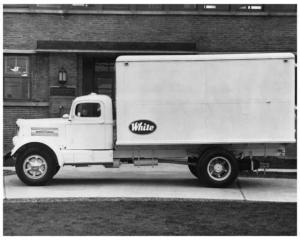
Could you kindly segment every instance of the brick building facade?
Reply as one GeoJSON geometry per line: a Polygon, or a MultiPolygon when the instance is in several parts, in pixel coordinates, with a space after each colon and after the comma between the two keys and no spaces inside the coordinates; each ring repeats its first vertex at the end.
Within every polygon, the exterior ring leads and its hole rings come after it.
{"type": "Polygon", "coordinates": [[[215,5],[208,5],[4,5],[3,11],[4,79],[4,153],[11,149],[11,140],[15,130],[15,122],[17,118],[31,118],[58,117],[69,111],[72,99],[79,95],[92,92],[107,94],[114,98],[114,61],[117,56],[128,54],[184,54],[254,52],[292,52],[296,54],[296,5],[215,5]],[[59,73],[66,74],[66,82],[62,83],[58,81],[59,73]]]}

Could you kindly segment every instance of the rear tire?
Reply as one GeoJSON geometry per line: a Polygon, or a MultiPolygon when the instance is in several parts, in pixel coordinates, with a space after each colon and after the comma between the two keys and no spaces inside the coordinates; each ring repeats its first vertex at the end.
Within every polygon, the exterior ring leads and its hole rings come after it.
{"type": "Polygon", "coordinates": [[[49,151],[43,149],[37,148],[30,148],[22,152],[17,155],[16,166],[15,165],[17,175],[21,181],[28,185],[33,186],[39,186],[44,185],[51,180],[55,173],[56,167],[56,163],[52,155],[49,151]]]}
{"type": "Polygon", "coordinates": [[[231,184],[235,181],[238,175],[238,164],[236,159],[231,153],[226,150],[217,148],[219,149],[210,149],[205,152],[200,158],[197,164],[197,173],[199,177],[200,175],[200,180],[206,185],[210,187],[226,187],[231,184]]]}

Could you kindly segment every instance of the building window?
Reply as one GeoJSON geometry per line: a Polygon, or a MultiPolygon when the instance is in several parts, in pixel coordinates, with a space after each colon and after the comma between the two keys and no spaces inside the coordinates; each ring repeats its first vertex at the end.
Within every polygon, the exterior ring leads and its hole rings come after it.
{"type": "Polygon", "coordinates": [[[199,9],[201,10],[210,11],[229,11],[229,5],[227,4],[206,4],[202,5],[199,5],[199,9]]]}
{"type": "Polygon", "coordinates": [[[22,56],[11,55],[7,56],[4,56],[4,99],[21,100],[25,100],[29,99],[30,91],[29,85],[30,83],[30,61],[28,56],[22,56]]]}
{"type": "Polygon", "coordinates": [[[145,11],[162,11],[163,9],[163,5],[159,4],[140,4],[136,5],[136,10],[145,11]]]}
{"type": "Polygon", "coordinates": [[[195,4],[170,4],[166,5],[163,6],[166,6],[168,10],[175,11],[190,11],[197,10],[197,5],[195,4]]]}
{"type": "Polygon", "coordinates": [[[102,6],[104,11],[105,10],[117,10],[115,11],[124,10],[129,10],[130,5],[126,4],[104,4],[102,6]]]}
{"type": "Polygon", "coordinates": [[[210,4],[205,4],[204,7],[204,9],[214,10],[218,7],[216,5],[210,4]]]}
{"type": "Polygon", "coordinates": [[[254,12],[259,11],[257,12],[263,11],[263,5],[240,5],[236,4],[238,5],[231,5],[231,9],[238,11],[245,11],[254,12]]]}

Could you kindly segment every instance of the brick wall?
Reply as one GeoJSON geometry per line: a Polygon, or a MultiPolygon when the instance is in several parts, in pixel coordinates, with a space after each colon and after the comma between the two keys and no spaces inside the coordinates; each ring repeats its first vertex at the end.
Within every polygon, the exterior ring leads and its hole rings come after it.
{"type": "Polygon", "coordinates": [[[4,49],[35,49],[37,40],[101,41],[154,42],[196,42],[199,51],[209,52],[272,51],[296,51],[296,16],[248,16],[236,15],[222,16],[218,15],[214,16],[198,15],[132,15],[66,15],[50,14],[24,14],[4,13],[3,24],[4,22],[4,49]]]}
{"type": "Polygon", "coordinates": [[[70,109],[71,103],[75,96],[71,97],[57,96],[49,96],[49,86],[58,86],[58,72],[61,67],[64,67],[68,74],[68,81],[66,85],[76,88],[77,84],[77,58],[76,54],[44,54],[36,54],[31,56],[31,96],[30,101],[37,102],[49,102],[49,107],[38,107],[34,106],[30,107],[24,106],[18,106],[18,102],[15,106],[4,106],[4,120],[3,124],[4,130],[4,153],[8,151],[12,148],[12,137],[14,136],[16,127],[15,123],[18,118],[32,119],[33,118],[60,117],[65,113],[69,113],[70,109]]]}
{"type": "MultiPolygon", "coordinates": [[[[296,42],[297,38],[296,31],[296,16],[269,16],[229,15],[225,16],[217,15],[212,16],[206,15],[137,15],[131,14],[125,15],[107,14],[103,15],[97,14],[93,15],[49,14],[3,13],[3,49],[36,49],[37,40],[49,40],[127,42],[189,42],[196,43],[198,51],[205,52],[248,52],[289,51],[296,52],[296,42]]],[[[49,107],[4,107],[4,150],[11,148],[11,140],[15,126],[15,119],[20,118],[59,117],[64,113],[68,113],[73,97],[57,97],[49,96],[49,86],[56,86],[58,69],[62,66],[68,71],[68,85],[73,85],[77,87],[77,94],[80,94],[82,83],[82,58],[74,54],[48,54],[44,53],[33,56],[32,101],[49,101],[49,107]]]]}
{"type": "Polygon", "coordinates": [[[50,54],[49,55],[49,82],[50,86],[57,86],[59,85],[58,80],[58,74],[59,70],[63,67],[66,70],[68,78],[67,81],[67,86],[76,86],[77,82],[77,59],[76,54],[72,53],[52,53],[50,54]]]}
{"type": "Polygon", "coordinates": [[[4,138],[3,140],[4,146],[3,153],[5,153],[11,150],[12,146],[12,139],[16,132],[16,120],[19,118],[27,119],[38,118],[44,118],[48,117],[48,107],[25,107],[15,106],[11,107],[9,106],[5,106],[3,110],[4,122],[3,122],[5,130],[4,138]]]}
{"type": "MultiPolygon", "coordinates": [[[[72,53],[60,53],[56,54],[54,53],[49,55],[49,86],[59,86],[58,79],[58,72],[62,67],[66,70],[67,74],[67,82],[65,87],[72,87],[77,88],[78,76],[77,55],[72,53]]],[[[57,96],[50,96],[49,101],[50,102],[49,111],[50,117],[60,117],[64,114],[69,112],[72,101],[76,96],[71,97],[57,96]]]]}
{"type": "Polygon", "coordinates": [[[56,96],[54,97],[50,97],[49,102],[49,116],[52,117],[58,118],[63,116],[65,114],[69,114],[72,101],[75,97],[56,96]]]}
{"type": "Polygon", "coordinates": [[[32,67],[31,65],[32,70],[31,89],[31,100],[36,101],[48,101],[49,93],[49,59],[48,54],[37,54],[32,57],[32,67]]]}

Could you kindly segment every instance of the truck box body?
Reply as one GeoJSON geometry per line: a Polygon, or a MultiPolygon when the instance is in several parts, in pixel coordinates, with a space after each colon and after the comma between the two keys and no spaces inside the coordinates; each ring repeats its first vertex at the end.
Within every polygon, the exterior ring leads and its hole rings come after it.
{"type": "Polygon", "coordinates": [[[116,62],[116,97],[117,145],[162,145],[185,144],[219,144],[242,143],[280,143],[295,142],[295,119],[294,115],[295,95],[295,68],[294,55],[287,53],[273,53],[271,54],[245,54],[211,55],[169,56],[127,56],[119,57],[116,62]]]}

